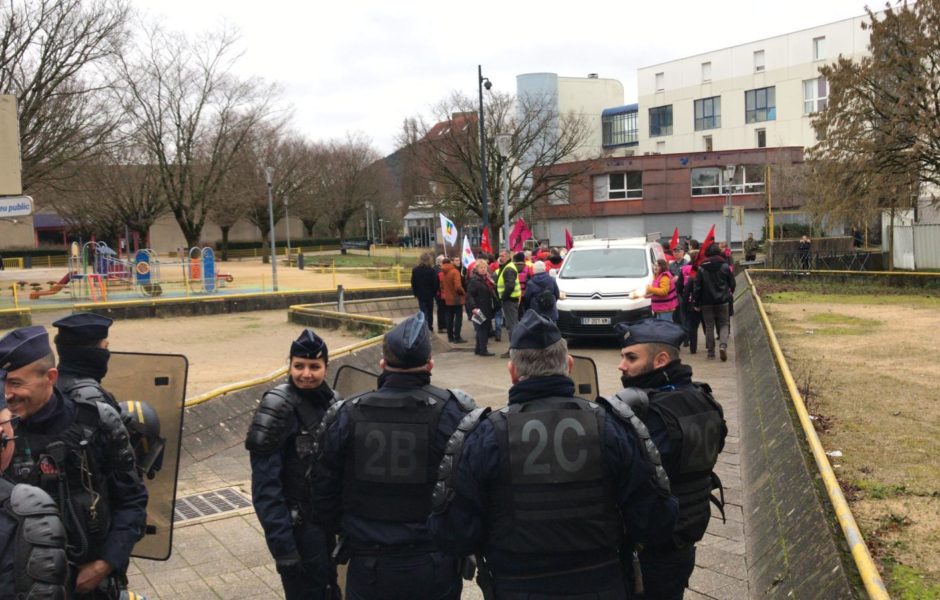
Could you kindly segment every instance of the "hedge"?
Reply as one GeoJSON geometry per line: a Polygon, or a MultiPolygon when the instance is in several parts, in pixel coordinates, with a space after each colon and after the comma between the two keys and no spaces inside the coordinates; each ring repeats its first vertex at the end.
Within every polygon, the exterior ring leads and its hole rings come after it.
{"type": "MultiPolygon", "coordinates": [[[[338,246],[341,242],[340,238],[318,239],[314,238],[306,239],[291,239],[291,248],[326,245],[338,246]]],[[[228,250],[236,250],[269,247],[269,242],[265,243],[258,241],[228,241],[228,250]]],[[[287,247],[287,240],[277,240],[275,243],[276,247],[287,247]]],[[[222,243],[220,240],[215,242],[216,250],[222,251],[222,243]]],[[[367,238],[361,237],[355,238],[347,238],[347,241],[363,241],[367,238]]]]}
{"type": "Polygon", "coordinates": [[[11,249],[4,249],[0,250],[0,254],[5,258],[19,258],[28,256],[35,257],[58,256],[64,256],[68,254],[68,250],[53,248],[13,248],[11,249]]]}

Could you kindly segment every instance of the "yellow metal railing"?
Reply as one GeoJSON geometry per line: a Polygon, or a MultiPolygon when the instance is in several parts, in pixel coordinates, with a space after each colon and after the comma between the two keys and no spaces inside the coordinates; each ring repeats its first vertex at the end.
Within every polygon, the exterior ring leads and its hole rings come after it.
{"type": "Polygon", "coordinates": [[[815,429],[795,381],[790,371],[774,331],[749,273],[745,270],[745,275],[768,336],[774,354],[801,425],[839,523],[844,535],[869,597],[874,600],[888,600],[889,596],[882,579],[867,547],[815,429]]]}

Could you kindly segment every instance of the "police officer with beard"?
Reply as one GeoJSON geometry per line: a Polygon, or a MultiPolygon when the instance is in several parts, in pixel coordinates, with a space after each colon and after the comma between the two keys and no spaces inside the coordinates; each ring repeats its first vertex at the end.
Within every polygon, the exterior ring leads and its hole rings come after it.
{"type": "Polygon", "coordinates": [[[14,448],[13,432],[10,423],[12,417],[3,398],[3,373],[0,371],[0,600],[12,600],[16,598],[30,598],[38,600],[57,600],[65,598],[68,570],[65,549],[65,529],[58,515],[58,509],[51,497],[39,488],[25,484],[15,484],[4,475],[14,448]]]}
{"type": "Polygon", "coordinates": [[[721,490],[721,484],[713,470],[727,434],[722,408],[714,399],[708,384],[692,382],[692,369],[679,360],[679,347],[686,336],[681,327],[670,322],[649,319],[633,324],[617,324],[617,330],[621,337],[621,380],[624,387],[615,397],[629,404],[646,424],[659,451],[674,494],[679,502],[679,517],[670,539],[654,543],[645,543],[639,553],[643,586],[637,586],[640,578],[632,578],[634,597],[661,600],[680,600],[695,566],[695,545],[704,535],[711,515],[710,502],[714,502],[723,513],[723,505],[711,495],[713,489],[721,490]]]}
{"type": "Polygon", "coordinates": [[[112,319],[92,313],[75,313],[52,323],[59,330],[54,340],[59,360],[58,369],[60,375],[55,385],[60,391],[78,401],[104,402],[119,412],[121,411],[114,397],[101,386],[101,381],[107,373],[110,356],[107,338],[112,319]]]}
{"type": "Polygon", "coordinates": [[[318,438],[318,457],[314,480],[314,505],[343,536],[337,560],[349,559],[346,592],[348,600],[458,600],[462,587],[457,558],[445,556],[434,547],[426,526],[436,472],[448,440],[466,414],[475,408],[472,398],[458,390],[446,390],[431,385],[432,355],[431,339],[423,313],[417,313],[385,335],[378,388],[334,405],[324,419],[318,438]]]}
{"type": "Polygon", "coordinates": [[[312,465],[315,432],[328,408],[340,399],[325,381],[329,357],[327,344],[312,331],[305,329],[290,347],[288,381],[265,393],[255,414],[245,444],[250,453],[252,473],[252,494],[257,516],[263,527],[267,543],[281,578],[287,600],[331,599],[339,597],[335,569],[330,558],[335,540],[322,525],[313,507],[307,475],[312,465]]]}
{"type": "Polygon", "coordinates": [[[75,400],[61,393],[55,386],[58,374],[45,329],[35,326],[14,330],[0,340],[0,368],[4,371],[5,399],[16,420],[14,426],[16,444],[8,474],[16,483],[26,483],[40,487],[54,499],[65,526],[68,544],[67,553],[72,578],[69,587],[75,598],[117,598],[123,585],[131,551],[144,532],[147,492],[137,474],[127,434],[118,413],[104,403],[75,400]]]}
{"type": "Polygon", "coordinates": [[[434,493],[434,513],[428,524],[440,549],[460,555],[476,554],[483,597],[507,600],[624,599],[626,592],[620,557],[624,533],[648,543],[666,542],[675,522],[676,502],[669,494],[668,483],[647,432],[626,405],[599,405],[576,396],[574,382],[568,377],[574,362],[555,323],[533,311],[527,311],[511,334],[509,371],[512,382],[508,406],[488,414],[488,409],[478,409],[463,421],[449,443],[434,493]]]}

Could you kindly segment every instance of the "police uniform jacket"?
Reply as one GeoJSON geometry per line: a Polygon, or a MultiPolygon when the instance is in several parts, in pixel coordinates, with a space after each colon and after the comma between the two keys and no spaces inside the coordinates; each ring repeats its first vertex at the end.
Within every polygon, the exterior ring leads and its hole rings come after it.
{"type": "MultiPolygon", "coordinates": [[[[490,530],[492,497],[504,463],[501,446],[493,420],[488,417],[469,433],[454,468],[452,499],[443,510],[435,513],[429,520],[429,527],[439,549],[460,556],[482,552],[497,576],[525,576],[537,572],[565,571],[580,565],[590,565],[607,558],[618,550],[615,546],[595,555],[580,553],[526,554],[506,552],[491,545],[495,532],[490,530]]],[[[612,498],[615,510],[619,510],[626,533],[633,539],[654,542],[668,539],[676,518],[677,508],[675,499],[660,491],[654,484],[654,467],[646,460],[638,439],[613,415],[607,412],[598,431],[601,443],[602,468],[600,473],[612,498]]],[[[574,399],[574,384],[569,377],[551,376],[522,380],[509,390],[509,407],[551,397],[568,397],[574,399]]],[[[615,526],[611,534],[618,537],[621,533],[615,526]]]]}
{"type": "MultiPolygon", "coordinates": [[[[344,512],[344,478],[354,478],[353,472],[346,472],[348,455],[351,451],[355,427],[350,417],[349,410],[355,398],[346,400],[338,410],[332,422],[324,421],[324,427],[318,439],[318,455],[313,478],[314,508],[321,518],[330,523],[332,532],[345,532],[347,542],[353,550],[386,546],[408,547],[431,546],[431,539],[427,529],[426,514],[410,522],[369,518],[344,512]]],[[[451,394],[440,411],[436,426],[429,438],[429,457],[442,456],[447,442],[468,410],[457,398],[451,394]]],[[[413,390],[430,385],[430,372],[414,373],[386,372],[379,377],[379,391],[390,392],[413,390]]],[[[432,478],[438,464],[429,465],[432,478]]],[[[430,508],[430,484],[427,491],[427,503],[430,508]]]]}
{"type": "Polygon", "coordinates": [[[5,600],[14,598],[15,591],[14,586],[14,559],[15,551],[14,544],[18,523],[13,515],[4,510],[0,510],[0,600],[5,600]]]}
{"type": "MultiPolygon", "coordinates": [[[[126,465],[120,463],[120,455],[103,435],[98,435],[91,451],[96,469],[97,482],[107,489],[107,504],[110,516],[110,525],[101,545],[100,556],[89,556],[89,560],[104,559],[115,572],[123,572],[128,568],[130,554],[135,544],[143,535],[146,521],[147,491],[137,474],[132,452],[126,465]]],[[[31,440],[42,439],[54,439],[78,422],[79,410],[77,403],[54,388],[53,396],[45,406],[27,419],[20,420],[14,429],[17,439],[16,450],[11,467],[8,472],[14,480],[35,483],[17,473],[17,460],[26,448],[30,448],[31,440]]],[[[42,448],[31,448],[34,457],[41,452],[42,448]]],[[[119,421],[116,425],[123,429],[123,425],[119,421]]],[[[106,425],[99,423],[99,428],[103,429],[106,425]]]]}

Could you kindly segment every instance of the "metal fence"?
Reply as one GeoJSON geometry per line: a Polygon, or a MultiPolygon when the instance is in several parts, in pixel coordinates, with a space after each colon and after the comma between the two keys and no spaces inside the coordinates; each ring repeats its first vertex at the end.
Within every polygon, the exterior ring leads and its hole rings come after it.
{"type": "Polygon", "coordinates": [[[783,264],[781,268],[786,271],[834,270],[845,271],[866,271],[872,252],[853,252],[807,253],[793,252],[783,254],[783,264]]]}

